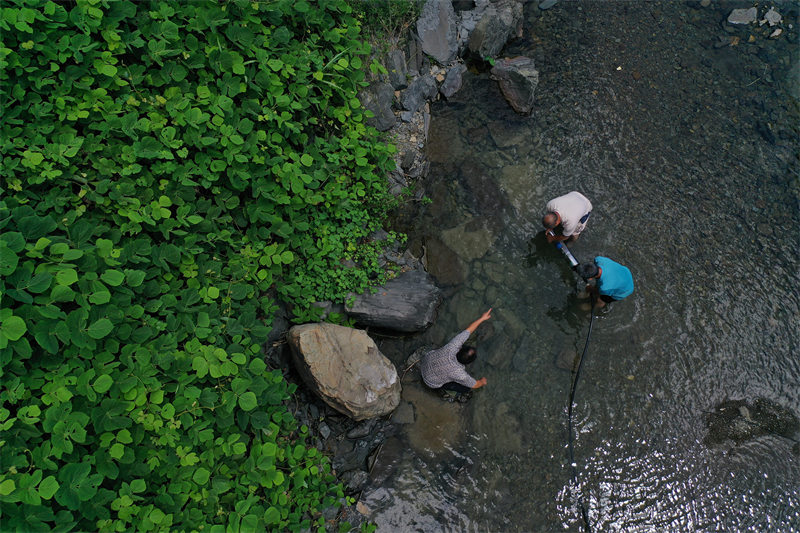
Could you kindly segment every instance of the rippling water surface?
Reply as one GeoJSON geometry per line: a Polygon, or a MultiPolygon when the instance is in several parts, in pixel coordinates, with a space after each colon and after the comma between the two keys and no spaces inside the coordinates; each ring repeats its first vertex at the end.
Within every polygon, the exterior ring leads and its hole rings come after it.
{"type": "MultiPolygon", "coordinates": [[[[399,365],[418,345],[445,342],[491,306],[494,315],[476,334],[480,358],[470,370],[489,381],[467,404],[447,403],[420,385],[414,369],[405,374],[404,399],[415,407],[416,423],[406,425],[379,456],[377,475],[362,497],[380,531],[577,531],[583,528],[579,505],[584,502],[594,531],[800,531],[800,461],[791,439],[770,435],[708,448],[705,415],[722,401],[764,399],[800,415],[800,229],[797,106],[789,96],[791,66],[800,59],[796,41],[740,38],[733,46],[714,46],[739,34],[726,33],[723,23],[735,2],[695,10],[683,2],[561,2],[545,13],[526,3],[524,36],[504,53],[534,57],[541,76],[531,117],[515,115],[486,73],[467,73],[463,89],[450,101],[435,104],[427,150],[434,165],[423,187],[433,203],[420,208],[408,230],[413,245],[426,251],[429,267],[447,294],[436,324],[422,335],[381,341],[381,349],[399,365]],[[586,231],[571,249],[580,261],[602,254],[627,265],[633,272],[637,292],[596,317],[574,404],[578,482],[574,484],[567,451],[567,404],[572,375],[562,363],[583,350],[590,313],[581,307],[579,282],[562,256],[538,234],[543,207],[549,199],[574,189],[584,192],[595,206],[586,231]]],[[[797,4],[777,4],[790,21],[797,25],[797,4]]]]}

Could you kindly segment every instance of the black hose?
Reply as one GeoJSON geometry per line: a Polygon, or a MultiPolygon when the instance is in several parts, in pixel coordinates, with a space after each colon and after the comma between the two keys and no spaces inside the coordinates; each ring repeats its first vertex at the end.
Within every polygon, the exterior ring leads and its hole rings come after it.
{"type": "MultiPolygon", "coordinates": [[[[588,349],[594,318],[594,311],[595,297],[591,296],[591,314],[590,323],[583,351],[579,359],[572,382],[570,391],[568,411],[568,442],[569,458],[575,485],[577,486],[577,466],[574,459],[573,436],[573,428],[572,417],[575,392],[583,361],[588,349]]],[[[579,495],[579,502],[586,531],[591,532],[591,528],[587,509],[583,501],[583,497],[579,495]]]]}

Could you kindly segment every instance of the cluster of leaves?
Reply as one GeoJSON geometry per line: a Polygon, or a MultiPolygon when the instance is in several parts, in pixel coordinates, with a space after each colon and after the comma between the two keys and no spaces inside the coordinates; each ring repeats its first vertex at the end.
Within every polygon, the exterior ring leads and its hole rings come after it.
{"type": "Polygon", "coordinates": [[[324,524],[319,512],[342,498],[327,460],[306,444],[306,427],[299,427],[285,406],[294,388],[264,363],[262,353],[277,298],[294,304],[299,319],[310,316],[311,302],[324,299],[341,300],[386,276],[376,260],[383,244],[369,241],[391,204],[384,177],[392,165],[393,147],[380,143],[355,95],[364,83],[362,58],[370,51],[359,39],[359,24],[345,0],[195,1],[73,0],[5,0],[0,15],[0,170],[3,176],[0,194],[0,455],[0,519],[4,530],[296,530],[324,524]]]}

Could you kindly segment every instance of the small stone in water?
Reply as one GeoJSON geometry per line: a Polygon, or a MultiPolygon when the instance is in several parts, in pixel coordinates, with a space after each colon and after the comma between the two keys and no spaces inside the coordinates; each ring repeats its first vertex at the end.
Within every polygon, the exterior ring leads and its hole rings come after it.
{"type": "Polygon", "coordinates": [[[782,20],[781,16],[772,6],[769,11],[765,15],[765,17],[762,22],[767,22],[770,26],[774,26],[780,23],[782,20]]]}
{"type": "Polygon", "coordinates": [[[540,2],[538,6],[540,10],[545,10],[549,9],[555,5],[558,1],[559,0],[542,0],[544,1],[540,2]]]}
{"type": "Polygon", "coordinates": [[[633,381],[635,379],[634,375],[629,375],[628,374],[627,379],[633,381]]]}

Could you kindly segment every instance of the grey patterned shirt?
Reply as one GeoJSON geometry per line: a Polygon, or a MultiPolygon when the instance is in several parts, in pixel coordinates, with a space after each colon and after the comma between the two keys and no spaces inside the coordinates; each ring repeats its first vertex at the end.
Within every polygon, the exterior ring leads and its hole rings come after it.
{"type": "Polygon", "coordinates": [[[438,388],[449,382],[456,382],[470,388],[474,387],[477,381],[467,373],[464,366],[457,359],[457,353],[470,336],[469,330],[464,330],[442,347],[431,351],[423,356],[420,367],[423,380],[430,388],[438,388]]]}

